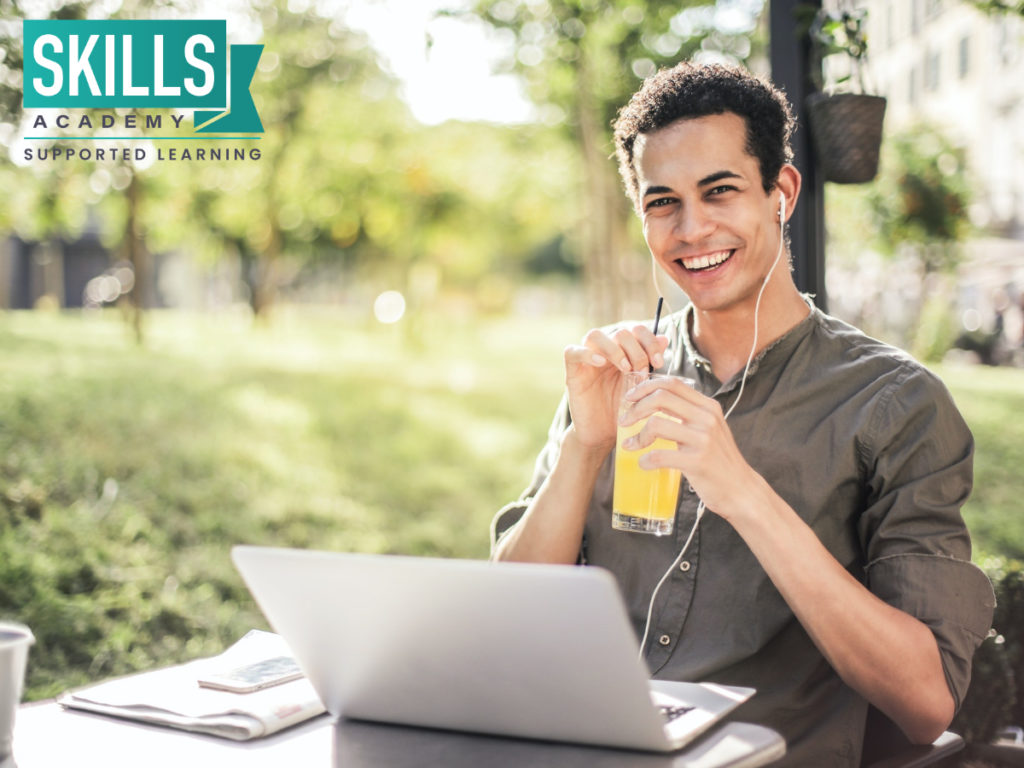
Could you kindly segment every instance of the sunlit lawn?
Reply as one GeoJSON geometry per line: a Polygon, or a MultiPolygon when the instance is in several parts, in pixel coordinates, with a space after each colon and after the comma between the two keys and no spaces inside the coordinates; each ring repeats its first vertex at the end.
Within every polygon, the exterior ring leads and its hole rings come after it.
{"type": "MultiPolygon", "coordinates": [[[[29,696],[37,699],[90,680],[216,652],[250,628],[264,624],[229,561],[230,546],[242,542],[334,549],[466,557],[486,557],[488,522],[496,509],[518,494],[527,481],[562,386],[561,348],[582,334],[580,320],[560,317],[482,319],[432,315],[389,327],[337,311],[281,308],[272,324],[254,327],[243,314],[152,313],[144,347],[135,346],[119,315],[0,313],[0,616],[30,623],[38,638],[30,664],[29,696]]],[[[1024,524],[1017,510],[1024,495],[1024,371],[953,367],[941,369],[978,440],[977,490],[966,511],[981,553],[1024,556],[1024,524]]]]}
{"type": "Polygon", "coordinates": [[[976,559],[980,560],[985,555],[1004,555],[1024,560],[1024,370],[1013,368],[996,368],[981,366],[946,365],[936,369],[953,393],[957,403],[974,434],[976,445],[974,492],[963,512],[974,537],[976,559]]]}
{"type": "Polygon", "coordinates": [[[252,327],[243,316],[153,313],[144,348],[134,346],[117,314],[88,318],[31,313],[0,314],[0,615],[27,622],[37,634],[29,683],[29,696],[47,696],[72,683],[216,651],[261,621],[229,562],[229,548],[239,541],[334,549],[485,558],[490,516],[523,489],[560,393],[562,345],[581,334],[572,321],[520,319],[485,323],[441,317],[419,318],[414,332],[333,313],[282,311],[269,327],[252,327]]]}

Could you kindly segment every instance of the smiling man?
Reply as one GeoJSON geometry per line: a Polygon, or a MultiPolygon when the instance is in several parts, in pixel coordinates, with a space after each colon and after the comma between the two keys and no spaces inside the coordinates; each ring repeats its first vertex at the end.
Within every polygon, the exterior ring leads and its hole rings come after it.
{"type": "Polygon", "coordinates": [[[970,541],[960,513],[972,484],[973,440],[942,382],[908,356],[821,312],[795,287],[789,268],[783,227],[800,194],[800,173],[790,164],[793,117],[782,93],[740,69],[682,64],[648,79],[617,118],[615,134],[621,173],[653,258],[687,294],[691,304],[665,321],[665,335],[653,335],[650,324],[595,329],[565,350],[566,394],[523,498],[500,511],[492,528],[495,559],[600,565],[616,575],[654,677],[753,686],[759,691],[734,717],[773,726],[787,739],[784,765],[858,766],[869,701],[894,721],[912,742],[928,743],[948,726],[967,689],[973,652],[989,630],[994,599],[986,576],[970,562],[970,541]],[[647,453],[640,466],[678,468],[683,474],[673,536],[657,537],[611,529],[613,458],[624,372],[651,367],[697,381],[694,388],[675,381],[645,383],[630,392],[630,423],[656,413],[634,440],[637,448],[668,438],[676,448],[647,453]]]}

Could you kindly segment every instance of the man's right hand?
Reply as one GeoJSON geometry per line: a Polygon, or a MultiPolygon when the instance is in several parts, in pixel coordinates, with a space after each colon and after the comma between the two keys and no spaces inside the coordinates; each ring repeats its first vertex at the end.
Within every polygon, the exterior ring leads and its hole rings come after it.
{"type": "Polygon", "coordinates": [[[663,355],[669,343],[666,336],[655,336],[647,326],[637,325],[629,329],[620,329],[609,335],[598,329],[589,330],[580,345],[569,345],[564,351],[567,389],[573,428],[580,446],[588,450],[607,453],[615,446],[619,402],[621,398],[625,372],[647,370],[649,366],[660,368],[664,361],[663,355]]]}
{"type": "Polygon", "coordinates": [[[506,532],[492,554],[495,559],[572,564],[578,560],[589,502],[604,460],[616,442],[618,408],[627,371],[661,367],[668,340],[665,336],[656,337],[648,328],[638,325],[629,330],[621,329],[609,335],[599,330],[591,330],[579,345],[567,346],[564,352],[568,398],[572,424],[564,435],[552,467],[519,521],[506,532]]]}

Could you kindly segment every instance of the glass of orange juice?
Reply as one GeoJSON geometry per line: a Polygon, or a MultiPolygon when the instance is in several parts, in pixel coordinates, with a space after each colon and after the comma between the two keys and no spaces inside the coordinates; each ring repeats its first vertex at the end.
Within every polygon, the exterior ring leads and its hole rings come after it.
{"type": "MultiPolygon", "coordinates": [[[[650,445],[638,450],[623,449],[623,441],[640,432],[648,421],[648,417],[627,426],[618,425],[614,467],[612,528],[619,530],[668,536],[673,530],[681,475],[679,470],[667,468],[643,469],[639,467],[639,458],[651,450],[670,450],[677,447],[674,441],[658,438],[650,445]]],[[[650,374],[645,371],[627,372],[624,392],[619,411],[620,417],[631,404],[625,400],[625,393],[647,380],[668,377],[662,374],[650,374]]],[[[692,387],[693,380],[681,379],[692,387]]],[[[661,418],[674,418],[661,413],[661,418]]]]}

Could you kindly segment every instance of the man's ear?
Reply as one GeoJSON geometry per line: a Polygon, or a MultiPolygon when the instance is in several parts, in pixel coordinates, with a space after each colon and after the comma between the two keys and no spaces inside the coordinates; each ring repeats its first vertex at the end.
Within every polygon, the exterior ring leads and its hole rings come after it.
{"type": "Polygon", "coordinates": [[[775,186],[785,200],[785,217],[787,221],[795,209],[801,188],[802,179],[800,173],[794,165],[786,163],[782,166],[778,175],[775,186]]]}

